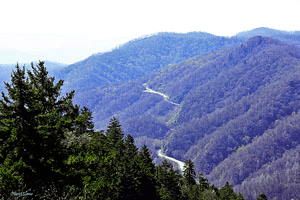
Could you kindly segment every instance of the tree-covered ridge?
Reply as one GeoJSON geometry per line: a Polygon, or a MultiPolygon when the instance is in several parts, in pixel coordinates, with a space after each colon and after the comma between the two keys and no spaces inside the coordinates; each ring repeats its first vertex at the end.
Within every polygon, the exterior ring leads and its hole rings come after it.
{"type": "MultiPolygon", "coordinates": [[[[170,156],[182,160],[193,159],[196,172],[211,173],[206,177],[217,186],[222,187],[227,181],[244,193],[249,184],[254,187],[249,178],[257,171],[265,165],[270,167],[276,164],[272,161],[281,157],[284,152],[297,146],[299,140],[290,135],[298,131],[290,132],[285,137],[285,146],[278,142],[272,147],[272,151],[257,148],[256,144],[262,144],[258,138],[275,131],[274,127],[282,121],[286,127],[289,117],[296,119],[299,108],[299,80],[300,52],[299,48],[271,38],[261,37],[255,37],[235,47],[204,56],[194,57],[176,65],[170,65],[146,78],[135,81],[105,90],[99,90],[94,94],[98,97],[99,103],[106,106],[97,106],[94,114],[97,126],[102,125],[111,115],[116,114],[124,123],[124,130],[131,133],[137,141],[144,140],[152,141],[151,151],[161,147],[170,156]],[[149,88],[167,95],[171,101],[181,105],[175,105],[168,102],[160,95],[145,92],[145,82],[149,88]],[[159,145],[155,139],[159,139],[164,143],[159,145]],[[251,147],[253,151],[242,151],[251,147]],[[261,153],[255,153],[255,149],[260,149],[261,153]],[[251,165],[254,161],[258,165],[251,165]]],[[[290,181],[285,187],[281,187],[281,193],[267,193],[268,196],[280,198],[282,194],[288,193],[290,185],[294,185],[293,179],[286,179],[290,181]]],[[[256,193],[251,193],[249,199],[253,199],[262,192],[262,187],[255,187],[256,193]]],[[[279,142],[283,132],[277,132],[274,137],[279,142]]],[[[263,147],[273,140],[265,140],[263,147]]],[[[292,124],[291,128],[297,130],[296,124],[292,124]]],[[[264,185],[264,179],[251,179],[258,180],[264,185]]]]}
{"type": "Polygon", "coordinates": [[[145,146],[138,150],[131,135],[125,135],[118,120],[114,116],[110,121],[106,131],[94,131],[90,111],[85,107],[81,109],[78,105],[73,105],[74,90],[65,96],[61,96],[60,91],[63,84],[62,80],[55,82],[53,77],[49,77],[43,62],[39,62],[37,66],[32,65],[32,70],[25,71],[25,67],[21,68],[17,65],[11,76],[11,83],[5,83],[8,95],[3,92],[0,102],[0,189],[1,199],[131,199],[163,199],[167,200],[176,199],[244,199],[241,194],[237,195],[228,183],[220,190],[211,184],[200,174],[197,179],[193,163],[190,159],[186,163],[183,176],[169,163],[165,161],[159,166],[154,165],[149,149],[145,146]]]}
{"type": "Polygon", "coordinates": [[[209,53],[228,48],[246,41],[250,38],[258,35],[263,36],[272,37],[291,44],[300,45],[299,32],[290,32],[280,31],[264,28],[260,28],[248,32],[231,37],[223,37],[201,32],[194,32],[182,34],[176,33],[160,33],[146,37],[136,39],[124,44],[117,48],[109,52],[95,54],[80,62],[73,64],[55,75],[67,81],[65,85],[66,91],[74,89],[80,94],[75,97],[75,101],[92,109],[97,102],[92,100],[87,105],[83,96],[91,95],[97,87],[105,87],[117,84],[118,85],[131,80],[135,80],[165,67],[170,64],[177,64],[185,60],[196,56],[205,55],[209,53]]]}
{"type": "Polygon", "coordinates": [[[95,54],[84,60],[69,66],[57,74],[57,77],[65,80],[64,90],[68,91],[74,89],[81,94],[75,97],[76,102],[89,107],[93,108],[98,101],[92,101],[87,104],[84,97],[87,95],[91,95],[98,88],[108,87],[113,85],[117,85],[143,77],[170,64],[174,64],[197,55],[202,55],[235,45],[241,42],[239,39],[233,38],[220,37],[205,33],[197,32],[193,33],[182,34],[170,33],[162,33],[146,37],[133,40],[109,52],[95,54]]]}
{"type": "MultiPolygon", "coordinates": [[[[271,39],[255,37],[229,51],[218,54],[207,62],[202,58],[197,58],[205,64],[200,64],[201,68],[196,68],[199,72],[190,73],[190,79],[185,72],[186,85],[181,79],[171,78],[166,80],[177,80],[170,84],[166,84],[164,92],[172,96],[180,92],[179,87],[190,84],[189,90],[182,98],[183,105],[177,121],[183,123],[168,132],[168,143],[166,147],[167,154],[182,159],[194,159],[196,169],[209,174],[208,179],[218,186],[222,186],[227,181],[236,186],[237,191],[247,194],[247,199],[253,199],[263,191],[269,196],[281,199],[292,198],[299,198],[299,194],[292,191],[300,186],[292,179],[289,167],[281,169],[275,164],[274,160],[281,158],[284,152],[288,153],[288,157],[292,157],[288,150],[296,148],[299,142],[299,137],[294,137],[298,132],[298,124],[290,121],[297,120],[299,105],[299,58],[300,52],[298,48],[271,39]],[[275,171],[265,171],[255,178],[250,178],[264,166],[275,171]],[[274,178],[279,174],[284,174],[281,180],[274,178]],[[269,188],[268,193],[265,189],[269,188]],[[277,192],[273,191],[275,187],[277,192]]],[[[178,67],[174,69],[187,70],[195,66],[186,62],[182,68],[178,67]]],[[[299,169],[294,159],[289,166],[295,166],[294,170],[299,169]]],[[[162,82],[157,78],[158,83],[162,82]]]]}
{"type": "Polygon", "coordinates": [[[259,27],[261,28],[256,28],[252,30],[238,33],[234,36],[240,39],[248,39],[252,37],[258,36],[262,36],[269,37],[283,41],[287,43],[296,45],[300,45],[300,31],[282,31],[264,27],[259,27]]]}

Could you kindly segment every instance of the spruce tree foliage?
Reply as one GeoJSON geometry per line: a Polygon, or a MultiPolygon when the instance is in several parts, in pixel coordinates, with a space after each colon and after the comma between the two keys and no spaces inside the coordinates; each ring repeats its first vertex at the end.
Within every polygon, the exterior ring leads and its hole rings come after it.
{"type": "Polygon", "coordinates": [[[140,199],[150,200],[155,199],[159,199],[158,193],[156,189],[157,185],[157,181],[155,176],[156,170],[153,160],[151,156],[151,152],[150,151],[146,145],[144,145],[141,149],[141,150],[138,154],[139,159],[139,163],[141,179],[140,191],[142,195],[141,197],[143,197],[140,199]]]}
{"type": "Polygon", "coordinates": [[[238,193],[237,198],[237,200],[245,200],[244,196],[240,193],[238,193]]]}
{"type": "Polygon", "coordinates": [[[180,189],[181,181],[181,177],[178,170],[174,171],[172,164],[171,164],[164,160],[161,165],[157,167],[157,170],[156,174],[159,185],[159,188],[158,188],[161,199],[166,200],[178,199],[182,199],[181,188],[180,189]]]}
{"type": "Polygon", "coordinates": [[[77,185],[76,191],[83,191],[82,194],[78,193],[81,198],[88,199],[155,199],[160,199],[156,191],[155,168],[149,149],[145,146],[139,152],[134,143],[134,138],[129,134],[125,136],[117,119],[114,116],[110,121],[106,131],[91,134],[89,139],[86,144],[86,153],[82,153],[73,156],[69,163],[72,167],[74,172],[79,172],[81,185],[77,185]]]}
{"type": "Polygon", "coordinates": [[[87,131],[92,131],[93,127],[89,110],[85,108],[81,110],[78,105],[73,105],[72,101],[74,94],[74,90],[65,96],[60,96],[60,91],[63,84],[62,80],[55,83],[53,77],[48,78],[48,72],[44,66],[44,62],[39,62],[37,66],[31,65],[32,71],[28,70],[26,75],[25,67],[21,68],[17,65],[11,76],[11,83],[4,83],[8,94],[2,93],[2,98],[0,102],[0,193],[5,196],[9,196],[13,192],[31,192],[36,197],[50,185],[55,185],[58,189],[62,188],[66,185],[68,180],[66,167],[64,163],[68,157],[68,150],[64,143],[66,132],[72,132],[75,134],[80,134],[87,131]]]}
{"type": "Polygon", "coordinates": [[[200,191],[203,192],[205,190],[209,189],[209,186],[208,179],[205,178],[202,173],[199,173],[197,177],[198,178],[199,186],[200,191]]]}
{"type": "Polygon", "coordinates": [[[124,134],[121,128],[121,126],[119,122],[115,116],[114,115],[111,119],[106,131],[106,133],[107,139],[111,148],[119,148],[122,142],[122,140],[124,136],[124,134]]]}
{"type": "Polygon", "coordinates": [[[197,185],[196,187],[196,182],[195,177],[196,179],[196,174],[194,168],[194,163],[190,159],[185,162],[183,174],[183,183],[184,183],[183,187],[183,191],[185,198],[190,199],[197,199],[198,196],[200,196],[200,191],[198,187],[197,185]]]}
{"type": "Polygon", "coordinates": [[[263,193],[259,194],[259,196],[257,198],[257,200],[268,200],[267,196],[263,193]]]}
{"type": "Polygon", "coordinates": [[[223,200],[233,200],[237,199],[237,195],[234,191],[233,189],[227,181],[224,186],[221,188],[220,193],[220,198],[223,200]]]}
{"type": "Polygon", "coordinates": [[[190,159],[186,161],[184,167],[183,175],[185,182],[186,185],[188,186],[195,185],[196,183],[196,179],[195,181],[196,175],[194,167],[194,163],[190,159]]]}

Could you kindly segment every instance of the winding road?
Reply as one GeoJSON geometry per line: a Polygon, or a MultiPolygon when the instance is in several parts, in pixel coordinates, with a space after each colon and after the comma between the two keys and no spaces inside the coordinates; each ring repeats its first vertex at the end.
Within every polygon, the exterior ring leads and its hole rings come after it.
{"type": "Polygon", "coordinates": [[[180,104],[173,102],[169,100],[169,96],[163,93],[150,89],[147,85],[147,83],[144,83],[143,86],[145,86],[146,90],[142,91],[144,92],[153,93],[153,94],[157,94],[163,97],[165,101],[174,105],[179,106],[180,104]]]}
{"type": "MultiPolygon", "coordinates": [[[[158,150],[157,153],[158,156],[167,160],[172,161],[176,163],[177,163],[179,170],[180,168],[181,174],[184,170],[184,167],[185,163],[174,158],[168,156],[162,153],[162,150],[158,150]]],[[[142,92],[146,92],[156,94],[162,96],[166,102],[170,103],[174,105],[179,106],[180,104],[173,102],[169,99],[169,96],[165,94],[154,90],[149,88],[147,85],[147,83],[144,83],[143,86],[147,89],[142,92]]]]}
{"type": "Polygon", "coordinates": [[[157,155],[162,158],[166,158],[164,159],[169,160],[177,163],[178,167],[182,173],[184,171],[184,167],[185,163],[174,158],[168,156],[162,153],[162,150],[161,149],[157,151],[157,155]]]}

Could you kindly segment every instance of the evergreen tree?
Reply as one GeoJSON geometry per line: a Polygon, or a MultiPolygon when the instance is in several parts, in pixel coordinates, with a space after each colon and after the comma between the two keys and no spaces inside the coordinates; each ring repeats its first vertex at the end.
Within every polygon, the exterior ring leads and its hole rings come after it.
{"type": "Polygon", "coordinates": [[[119,122],[115,116],[110,121],[104,135],[100,134],[100,138],[96,133],[92,137],[89,150],[84,159],[84,164],[89,172],[84,175],[83,180],[86,196],[89,199],[134,199],[138,198],[138,189],[136,180],[138,180],[138,174],[136,157],[137,155],[137,149],[134,144],[134,139],[129,134],[124,141],[124,135],[119,122]]]}
{"type": "Polygon", "coordinates": [[[209,186],[209,190],[213,192],[215,194],[217,194],[215,195],[219,197],[220,196],[220,192],[218,188],[213,184],[209,186]]]}
{"type": "Polygon", "coordinates": [[[156,176],[158,181],[159,187],[159,194],[161,199],[165,200],[182,199],[181,191],[180,182],[181,177],[178,170],[174,171],[173,168],[172,164],[168,163],[165,159],[161,165],[157,167],[157,172],[156,176]]]}
{"type": "Polygon", "coordinates": [[[118,164],[121,171],[120,182],[119,186],[118,187],[120,191],[120,194],[119,199],[122,199],[135,200],[141,199],[140,186],[141,179],[140,168],[138,164],[138,150],[134,143],[134,139],[131,135],[127,135],[125,138],[125,146],[123,155],[120,160],[119,164],[118,164]]]}
{"type": "Polygon", "coordinates": [[[220,193],[220,199],[225,200],[233,200],[237,199],[237,196],[233,189],[229,184],[227,181],[224,186],[221,188],[220,193]]]}
{"type": "Polygon", "coordinates": [[[141,149],[140,153],[139,151],[139,156],[140,164],[143,170],[150,174],[155,174],[155,166],[153,162],[153,160],[151,156],[151,152],[150,151],[146,145],[144,145],[141,149]]]}
{"type": "Polygon", "coordinates": [[[90,142],[87,143],[86,152],[84,147],[83,149],[81,144],[78,149],[83,151],[72,157],[74,158],[69,159],[70,163],[76,173],[77,171],[79,175],[78,181],[82,183],[81,187],[78,188],[77,191],[83,191],[81,195],[83,199],[109,199],[114,189],[111,183],[115,172],[114,168],[112,168],[110,156],[108,150],[109,148],[106,147],[107,143],[107,139],[103,131],[93,133],[90,137],[90,142]]]}
{"type": "Polygon", "coordinates": [[[259,194],[259,196],[257,198],[257,200],[267,200],[268,199],[266,195],[263,193],[259,194]]]}
{"type": "Polygon", "coordinates": [[[124,134],[121,128],[121,126],[119,122],[115,116],[113,116],[110,121],[106,131],[106,135],[108,143],[110,148],[120,148],[120,147],[123,142],[122,140],[124,136],[124,134]]]}
{"type": "Polygon", "coordinates": [[[220,199],[217,193],[213,190],[206,190],[202,192],[201,193],[201,194],[199,198],[197,199],[202,200],[220,200],[218,199],[223,200],[221,199],[220,199]]]}
{"type": "MultiPolygon", "coordinates": [[[[143,147],[140,153],[134,143],[134,139],[131,135],[127,135],[124,140],[124,135],[121,129],[121,125],[117,119],[113,117],[110,122],[105,135],[101,134],[95,134],[91,136],[91,142],[87,145],[89,146],[88,151],[83,159],[84,161],[84,172],[82,173],[84,186],[85,198],[92,199],[154,199],[152,200],[158,199],[156,190],[155,169],[149,150],[145,147],[143,147]]],[[[74,163],[78,166],[78,162],[79,157],[76,157],[74,163]]]]}
{"type": "Polygon", "coordinates": [[[203,191],[209,189],[209,186],[208,179],[204,178],[202,173],[200,173],[199,175],[198,173],[197,179],[198,177],[199,184],[199,188],[202,193],[203,191]]]}
{"type": "Polygon", "coordinates": [[[244,196],[240,193],[238,193],[237,198],[237,200],[245,200],[244,196]]]}
{"type": "Polygon", "coordinates": [[[188,199],[198,199],[199,195],[200,195],[200,191],[198,187],[197,185],[196,187],[196,183],[195,179],[196,175],[194,168],[194,163],[190,159],[185,162],[183,174],[183,181],[184,185],[182,187],[182,192],[184,197],[188,199]]]}
{"type": "Polygon", "coordinates": [[[74,91],[68,94],[64,97],[59,95],[63,81],[61,80],[54,84],[54,77],[49,78],[47,70],[44,66],[44,62],[39,62],[37,66],[32,66],[32,71],[28,70],[28,76],[26,76],[25,67],[21,68],[17,65],[11,76],[11,83],[4,83],[7,90],[7,96],[3,91],[0,103],[0,181],[2,195],[8,195],[12,192],[22,192],[26,191],[31,192],[36,196],[51,185],[55,185],[56,188],[61,189],[66,185],[68,180],[66,167],[65,163],[68,157],[68,150],[65,145],[66,133],[71,132],[78,134],[94,130],[92,125],[90,112],[85,108],[80,110],[79,106],[73,105],[72,100],[74,95],[74,91]]]}
{"type": "Polygon", "coordinates": [[[107,196],[104,196],[103,199],[120,199],[123,194],[124,189],[121,185],[122,179],[124,176],[124,167],[122,161],[124,159],[125,149],[124,134],[122,130],[119,122],[116,117],[112,117],[107,128],[105,132],[106,138],[103,148],[105,153],[101,159],[103,159],[102,164],[103,169],[101,174],[98,175],[99,177],[98,181],[101,187],[97,191],[104,194],[107,194],[107,196]]]}
{"type": "Polygon", "coordinates": [[[184,180],[187,186],[195,185],[196,183],[195,179],[196,175],[194,168],[194,164],[192,160],[191,161],[190,159],[185,162],[183,174],[184,180]]]}
{"type": "Polygon", "coordinates": [[[146,145],[144,145],[138,155],[141,178],[141,182],[140,187],[141,197],[140,199],[148,200],[152,200],[159,199],[159,197],[156,190],[157,183],[155,177],[155,166],[149,150],[146,145]]]}

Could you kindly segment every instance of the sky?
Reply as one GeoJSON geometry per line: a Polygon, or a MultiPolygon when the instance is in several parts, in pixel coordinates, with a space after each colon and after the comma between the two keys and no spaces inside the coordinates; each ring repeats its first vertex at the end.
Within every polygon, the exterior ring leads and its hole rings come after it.
{"type": "Polygon", "coordinates": [[[10,0],[0,2],[0,64],[29,62],[37,60],[48,60],[68,64],[80,61],[95,53],[108,51],[132,39],[161,32],[176,32],[183,33],[197,31],[206,32],[221,36],[233,36],[239,32],[261,27],[266,27],[290,31],[300,30],[300,0],[294,0],[277,1],[261,0],[179,0],[83,0],[53,0],[49,1],[41,0],[10,0]]]}

